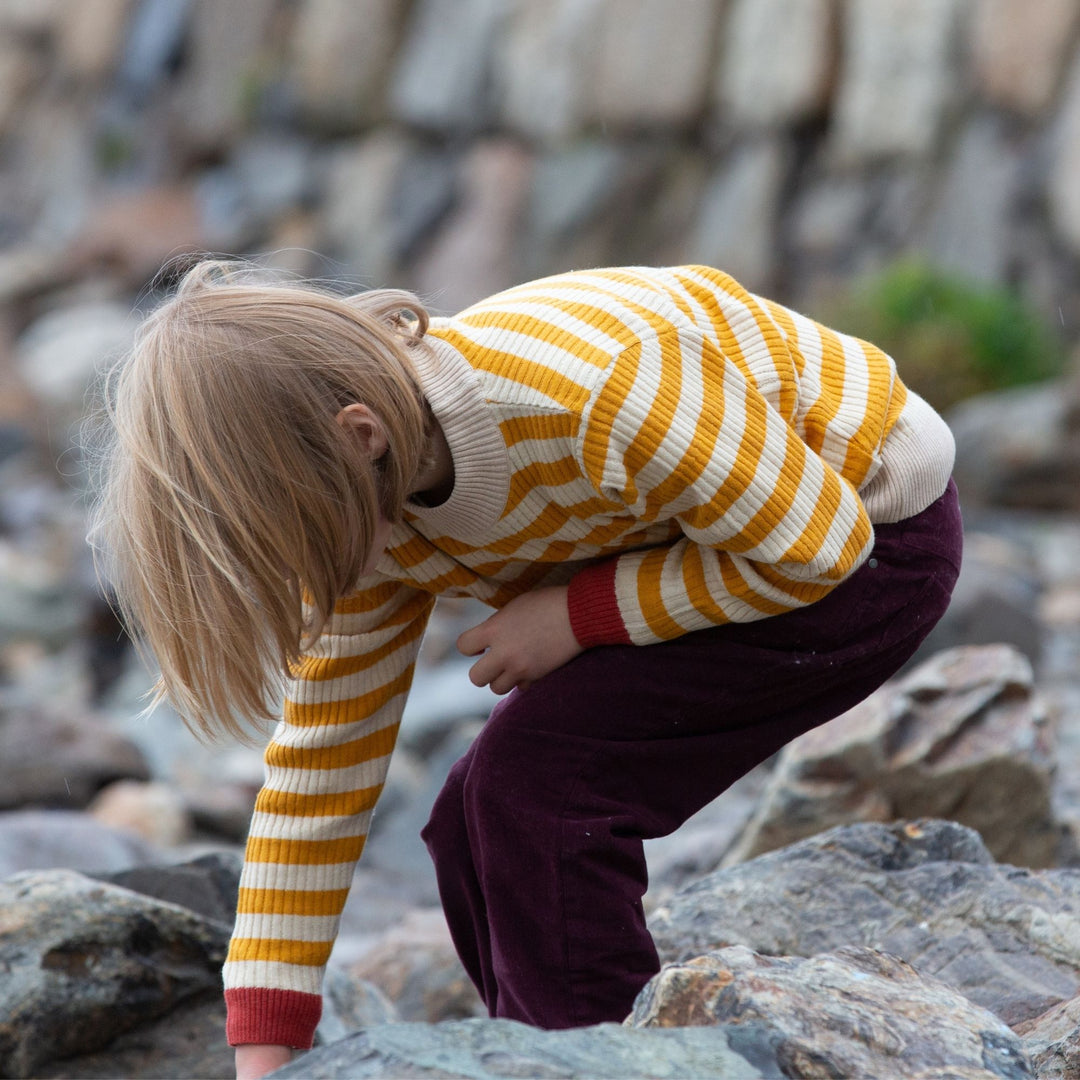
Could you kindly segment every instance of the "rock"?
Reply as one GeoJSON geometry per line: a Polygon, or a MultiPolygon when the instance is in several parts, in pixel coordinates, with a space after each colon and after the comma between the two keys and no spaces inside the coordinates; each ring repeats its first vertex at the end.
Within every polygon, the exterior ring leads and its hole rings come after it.
{"type": "Polygon", "coordinates": [[[811,956],[847,945],[862,945],[896,955],[925,975],[942,981],[1012,1025],[1039,1015],[1080,992],[1080,875],[1068,870],[1033,871],[995,863],[976,833],[952,822],[921,821],[895,825],[865,824],[840,827],[735,867],[718,871],[686,887],[654,912],[649,923],[663,961],[684,960],[730,945],[743,945],[765,955],[811,956]]]}
{"type": "Polygon", "coordinates": [[[103,722],[92,717],[67,714],[62,710],[52,711],[43,706],[0,709],[0,810],[30,805],[70,808],[85,806],[101,788],[116,780],[127,779],[146,780],[150,777],[144,758],[130,741],[116,734],[103,722]]]}
{"type": "Polygon", "coordinates": [[[1055,124],[1053,158],[1047,183],[1047,193],[1051,217],[1060,235],[1070,246],[1074,255],[1080,254],[1080,54],[1072,64],[1063,96],[1063,103],[1055,124]]]}
{"type": "Polygon", "coordinates": [[[622,0],[617,4],[599,4],[594,50],[588,60],[592,81],[585,118],[600,124],[635,130],[652,127],[666,131],[696,122],[704,105],[716,45],[719,5],[713,0],[700,0],[692,4],[672,4],[665,0],[622,0]]]}
{"type": "Polygon", "coordinates": [[[1022,1037],[1025,1052],[1031,1061],[1036,1075],[1041,1080],[1067,1080],[1080,1074],[1080,997],[1075,997],[1052,1008],[1042,1015],[1015,1025],[1014,1031],[1022,1037]]]}
{"type": "Polygon", "coordinates": [[[124,38],[124,31],[131,12],[131,0],[96,0],[91,4],[64,4],[59,6],[59,24],[57,28],[57,49],[62,67],[66,73],[82,80],[93,81],[101,80],[111,72],[118,59],[119,50],[124,38]]]}
{"type": "Polygon", "coordinates": [[[763,1029],[751,1024],[736,1030],[721,1027],[662,1030],[635,1029],[613,1024],[560,1031],[546,1031],[508,1020],[473,1020],[428,1024],[419,1023],[378,1025],[327,1047],[315,1049],[271,1074],[274,1080],[396,1080],[403,1077],[450,1080],[504,1080],[508,1077],[559,1077],[568,1080],[682,1080],[687,1077],[709,1077],[715,1080],[746,1080],[781,1076],[775,1053],[763,1029]]]}
{"type": "Polygon", "coordinates": [[[434,306],[440,312],[456,311],[514,283],[516,225],[523,213],[528,195],[531,170],[531,156],[513,143],[500,139],[477,144],[465,161],[460,203],[451,213],[417,264],[415,274],[417,292],[435,298],[434,306]]]}
{"type": "Polygon", "coordinates": [[[162,1016],[184,1000],[209,991],[220,991],[220,968],[227,948],[228,929],[174,905],[164,904],[64,869],[19,874],[0,885],[0,964],[6,975],[0,986],[0,1074],[17,1078],[33,1076],[43,1063],[101,1049],[119,1034],[162,1016]]]}
{"type": "Polygon", "coordinates": [[[350,967],[349,975],[375,986],[391,1002],[402,1020],[432,1023],[487,1015],[487,1011],[457,956],[441,909],[413,910],[357,962],[350,967]]]}
{"type": "Polygon", "coordinates": [[[331,1044],[347,1037],[353,1033],[378,1024],[399,1022],[401,1018],[394,1006],[382,991],[372,984],[362,979],[354,977],[334,963],[327,970],[322,989],[323,1011],[315,1036],[315,1045],[322,1046],[331,1044]]]}
{"type": "Polygon", "coordinates": [[[1019,1038],[996,1017],[937,980],[922,977],[904,961],[871,949],[851,946],[808,959],[762,956],[740,946],[664,967],[642,991],[627,1022],[639,1027],[676,1027],[715,1024],[759,1024],[769,1031],[784,1076],[808,1077],[914,1077],[972,1075],[1015,1078],[1033,1077],[1019,1038]]]}
{"type": "Polygon", "coordinates": [[[731,153],[716,172],[705,193],[691,241],[701,261],[724,268],[750,288],[763,288],[768,284],[776,266],[776,207],[786,168],[787,153],[784,143],[777,139],[766,139],[743,145],[731,153]]]}
{"type": "MultiPolygon", "coordinates": [[[[72,568],[57,550],[16,543],[0,535],[0,596],[4,597],[0,610],[0,643],[34,640],[56,648],[69,641],[82,628],[88,607],[88,598],[72,579],[72,568]]],[[[4,795],[0,792],[0,808],[4,795]]],[[[0,714],[0,727],[4,724],[0,714]]],[[[4,737],[0,730],[0,743],[4,737]]]]}
{"type": "Polygon", "coordinates": [[[962,498],[974,504],[1044,510],[1080,510],[1080,442],[1073,414],[1076,391],[1070,379],[1060,379],[971,397],[951,409],[946,417],[956,440],[955,476],[962,498]]]}
{"type": "Polygon", "coordinates": [[[84,871],[116,871],[140,864],[162,860],[163,854],[138,836],[112,829],[77,811],[53,810],[17,810],[0,813],[0,881],[19,871],[60,868],[84,871]]]}
{"type": "Polygon", "coordinates": [[[111,827],[132,832],[155,844],[165,847],[175,847],[189,839],[192,831],[192,821],[181,793],[169,784],[159,781],[118,780],[103,788],[88,805],[87,810],[94,818],[111,827]]]}
{"type": "Polygon", "coordinates": [[[185,908],[228,929],[235,921],[242,857],[240,851],[207,854],[183,863],[170,864],[159,861],[152,865],[139,865],[111,872],[91,875],[98,879],[153,899],[185,908]]]}
{"type": "Polygon", "coordinates": [[[502,47],[494,55],[495,99],[502,121],[510,128],[534,139],[565,144],[578,133],[583,122],[601,11],[600,5],[572,0],[518,0],[506,26],[502,47]]]}
{"type": "Polygon", "coordinates": [[[924,246],[935,266],[970,281],[1004,284],[1011,267],[1011,223],[1018,192],[1023,156],[1014,148],[1015,136],[1007,135],[1000,121],[993,117],[979,117],[970,122],[956,141],[935,209],[929,218],[924,246]]]}
{"type": "Polygon", "coordinates": [[[730,864],[774,849],[833,826],[861,820],[887,821],[920,817],[952,818],[978,831],[996,859],[1041,868],[1054,863],[1059,838],[1050,807],[1053,746],[1044,706],[1033,694],[1031,662],[1006,645],[960,648],[942,653],[836,719],[796,739],[781,751],[773,775],[747,828],[725,860],[730,864]]]}
{"type": "Polygon", "coordinates": [[[935,146],[956,86],[951,74],[952,54],[962,0],[856,0],[844,6],[842,63],[833,117],[833,150],[839,161],[861,163],[892,155],[924,156],[935,146]]]}
{"type": "Polygon", "coordinates": [[[386,84],[398,44],[404,7],[395,0],[307,0],[298,10],[292,40],[292,74],[301,107],[308,122],[323,130],[350,131],[380,119],[383,111],[386,84]]]}
{"type": "Polygon", "coordinates": [[[726,16],[719,69],[717,101],[722,121],[743,128],[771,127],[801,122],[824,111],[835,61],[834,16],[827,0],[736,0],[726,16]]]}
{"type": "Polygon", "coordinates": [[[971,9],[970,49],[973,77],[982,95],[992,103],[1036,117],[1049,105],[1059,84],[1064,60],[1080,16],[1080,8],[1071,0],[1047,0],[1026,10],[1007,0],[982,0],[971,9]]]}
{"type": "Polygon", "coordinates": [[[990,531],[990,527],[965,529],[963,562],[948,611],[930,633],[913,658],[913,663],[920,663],[941,652],[962,645],[1008,644],[1027,658],[1035,669],[1041,671],[1045,634],[1039,599],[1043,592],[1042,576],[1027,546],[1015,538],[990,531]]]}
{"type": "Polygon", "coordinates": [[[512,7],[498,0],[419,0],[414,5],[391,84],[391,105],[395,114],[408,123],[438,131],[471,134],[486,128],[492,107],[490,91],[492,56],[503,23],[512,7]]]}
{"type": "Polygon", "coordinates": [[[214,989],[183,1001],[165,1015],[121,1034],[100,1051],[76,1056],[38,1066],[34,1074],[36,1080],[114,1080],[119,1077],[141,1080],[174,1080],[178,1077],[196,1077],[200,1080],[231,1080],[235,1077],[234,1050],[228,1045],[225,1034],[226,1010],[221,991],[214,989]]]}

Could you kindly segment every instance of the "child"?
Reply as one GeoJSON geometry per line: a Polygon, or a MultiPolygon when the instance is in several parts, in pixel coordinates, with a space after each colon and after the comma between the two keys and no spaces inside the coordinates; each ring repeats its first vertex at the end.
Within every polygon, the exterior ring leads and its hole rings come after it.
{"type": "Polygon", "coordinates": [[[320,1013],[321,976],[386,771],[424,627],[437,595],[476,596],[498,610],[459,638],[475,683],[506,695],[447,781],[424,831],[456,949],[492,1014],[553,1029],[621,1019],[659,964],[640,906],[647,879],[641,840],[668,833],[790,739],[854,706],[903,665],[946,608],[959,566],[961,539],[949,430],[928,405],[904,387],[884,353],[751,294],[722,272],[702,266],[577,271],[512,288],[445,320],[431,320],[411,294],[374,291],[345,299],[293,284],[258,283],[228,264],[206,261],[189,272],[171,299],[149,318],[111,388],[115,446],[98,518],[121,600],[162,667],[160,690],[206,733],[269,714],[281,677],[288,675],[283,716],[266,753],[267,777],[252,820],[235,931],[224,975],[239,1076],[259,1076],[309,1044],[320,1013]]]}

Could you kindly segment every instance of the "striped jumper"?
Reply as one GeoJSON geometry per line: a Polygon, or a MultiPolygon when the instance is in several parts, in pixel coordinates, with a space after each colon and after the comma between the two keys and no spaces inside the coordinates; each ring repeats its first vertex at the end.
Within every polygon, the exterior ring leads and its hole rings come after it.
{"type": "Polygon", "coordinates": [[[447,501],[432,508],[409,502],[376,569],[339,602],[322,635],[293,674],[280,723],[266,752],[267,777],[252,820],[240,890],[238,917],[225,970],[230,1042],[308,1046],[320,1012],[320,985],[348,889],[388,767],[420,642],[436,596],[473,596],[495,607],[538,585],[568,584],[571,625],[584,648],[619,642],[646,645],[723,622],[756,620],[816,601],[859,567],[873,544],[873,522],[899,521],[926,508],[944,491],[952,465],[952,438],[936,414],[898,379],[894,364],[882,351],[751,294],[717,269],[690,267],[578,271],[525,284],[480,302],[450,319],[434,319],[416,365],[422,389],[446,435],[454,466],[454,487],[447,501]]]}

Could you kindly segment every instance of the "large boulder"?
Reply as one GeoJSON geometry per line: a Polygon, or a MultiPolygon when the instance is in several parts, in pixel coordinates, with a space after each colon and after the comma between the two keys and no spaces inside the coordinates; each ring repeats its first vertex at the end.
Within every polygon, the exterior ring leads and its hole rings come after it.
{"type": "Polygon", "coordinates": [[[733,947],[662,969],[639,995],[628,1023],[648,1027],[696,1026],[710,1024],[761,1025],[770,1031],[784,1077],[896,1077],[956,1075],[964,1069],[982,1077],[1032,1077],[1020,1040],[1001,1020],[937,980],[922,977],[901,959],[867,948],[849,947],[808,959],[761,956],[743,947],[733,947]]]}
{"type": "Polygon", "coordinates": [[[205,995],[220,996],[220,968],[224,960],[230,927],[176,905],[157,901],[71,871],[55,870],[18,874],[0,885],[0,1006],[0,1075],[16,1078],[35,1076],[44,1063],[101,1049],[122,1034],[164,1015],[186,1000],[205,995]]]}
{"type": "Polygon", "coordinates": [[[471,1019],[434,1024],[418,1023],[377,1025],[332,1045],[308,1052],[270,1075],[276,1080],[400,1080],[403,1076],[419,1080],[501,1080],[509,1077],[564,1078],[568,1080],[656,1080],[706,1076],[720,1080],[746,1080],[782,1076],[766,1032],[755,1024],[736,1029],[722,1027],[669,1030],[635,1029],[613,1024],[559,1031],[546,1031],[509,1020],[471,1019]]]}
{"type": "Polygon", "coordinates": [[[1052,816],[1053,741],[1045,710],[1034,692],[1030,661],[1007,645],[957,648],[938,655],[835,720],[806,734],[784,748],[754,817],[726,860],[729,864],[772,850],[833,826],[862,820],[885,821],[921,817],[950,818],[978,830],[996,860],[1042,868],[1054,864],[1060,835],[1052,816]]]}
{"type": "Polygon", "coordinates": [[[893,825],[865,824],[840,827],[741,865],[716,872],[688,886],[654,911],[650,923],[662,961],[687,960],[730,945],[743,945],[762,954],[809,957],[848,945],[861,945],[891,953],[907,961],[923,975],[939,979],[1011,1025],[1033,1018],[1080,993],[1080,874],[1070,870],[1035,871],[995,863],[976,832],[951,822],[924,821],[893,825]]]}
{"type": "Polygon", "coordinates": [[[1069,1080],[1080,1075],[1080,997],[1075,997],[1050,1009],[1043,1015],[1016,1025],[1015,1030],[1022,1038],[1025,1051],[1031,1061],[1039,1080],[1069,1080]]]}

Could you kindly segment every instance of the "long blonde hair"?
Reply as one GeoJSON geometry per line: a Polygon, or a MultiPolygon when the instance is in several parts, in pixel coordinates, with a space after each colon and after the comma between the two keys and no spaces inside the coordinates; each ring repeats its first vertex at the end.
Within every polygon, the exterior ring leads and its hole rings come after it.
{"type": "Polygon", "coordinates": [[[428,316],[415,295],[385,289],[344,297],[311,286],[268,280],[243,265],[207,258],[188,271],[173,295],[144,321],[133,349],[111,372],[104,397],[109,438],[99,461],[98,498],[90,535],[104,575],[115,591],[119,608],[161,667],[153,703],[167,696],[194,731],[210,736],[224,730],[243,737],[248,721],[270,718],[288,670],[359,575],[370,553],[378,513],[396,521],[422,463],[428,439],[426,408],[409,354],[422,345],[428,316]],[[334,417],[353,401],[366,404],[379,416],[390,448],[374,462],[334,417]]]}

